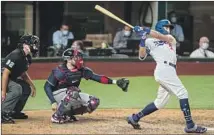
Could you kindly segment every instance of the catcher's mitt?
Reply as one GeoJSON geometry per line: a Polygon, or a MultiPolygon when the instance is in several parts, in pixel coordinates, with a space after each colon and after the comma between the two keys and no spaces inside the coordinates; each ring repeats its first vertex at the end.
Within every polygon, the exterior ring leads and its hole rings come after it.
{"type": "Polygon", "coordinates": [[[118,87],[119,87],[125,92],[129,91],[128,90],[129,82],[129,80],[125,78],[120,78],[122,79],[118,79],[117,82],[118,87]]]}

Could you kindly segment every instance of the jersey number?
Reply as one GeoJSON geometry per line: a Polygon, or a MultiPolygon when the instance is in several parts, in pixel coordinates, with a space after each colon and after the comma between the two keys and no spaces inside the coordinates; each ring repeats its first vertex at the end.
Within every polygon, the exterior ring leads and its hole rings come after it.
{"type": "Polygon", "coordinates": [[[6,65],[7,65],[11,68],[16,64],[10,60],[9,59],[6,63],[6,65]]]}

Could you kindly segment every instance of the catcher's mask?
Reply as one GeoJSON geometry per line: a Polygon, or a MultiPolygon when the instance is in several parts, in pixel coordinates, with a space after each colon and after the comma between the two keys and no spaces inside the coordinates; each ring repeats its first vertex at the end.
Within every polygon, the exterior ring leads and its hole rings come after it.
{"type": "Polygon", "coordinates": [[[69,59],[73,59],[75,63],[73,63],[71,64],[77,68],[77,69],[81,69],[83,67],[84,63],[83,59],[83,55],[81,51],[74,49],[70,48],[64,51],[62,56],[64,60],[64,61],[68,61],[69,59]]]}
{"type": "Polygon", "coordinates": [[[40,38],[34,35],[23,35],[20,39],[18,45],[19,48],[23,49],[23,44],[25,44],[29,46],[30,48],[30,50],[33,56],[36,56],[38,52],[40,40],[38,39],[40,38]]]}

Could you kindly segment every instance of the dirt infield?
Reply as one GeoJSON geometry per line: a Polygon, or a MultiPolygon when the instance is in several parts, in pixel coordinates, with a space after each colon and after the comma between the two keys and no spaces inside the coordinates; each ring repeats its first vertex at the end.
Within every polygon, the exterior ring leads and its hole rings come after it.
{"type": "MultiPolygon", "coordinates": [[[[146,117],[142,120],[140,122],[142,129],[140,130],[134,130],[125,120],[127,116],[138,111],[140,111],[136,109],[99,109],[91,114],[87,114],[82,116],[77,116],[80,120],[76,122],[58,125],[50,123],[50,119],[52,112],[48,110],[38,111],[29,111],[25,112],[29,115],[29,120],[16,120],[16,124],[8,124],[2,125],[2,134],[183,134],[184,122],[183,116],[182,112],[178,109],[165,109],[158,111],[153,114],[146,117]]],[[[87,62],[87,66],[93,69],[96,73],[100,74],[104,74],[111,77],[132,76],[149,76],[153,75],[153,71],[155,67],[155,63],[153,62],[87,62]]],[[[214,62],[205,63],[183,62],[178,62],[177,66],[178,66],[177,70],[179,75],[214,75],[214,62]]],[[[192,113],[194,121],[203,125],[210,128],[210,131],[207,132],[214,135],[214,110],[193,110],[192,113]]],[[[33,79],[46,79],[53,68],[57,66],[60,63],[33,63],[30,68],[29,73],[33,79]]]]}
{"type": "MultiPolygon", "coordinates": [[[[151,76],[153,75],[153,71],[155,67],[155,63],[153,62],[87,62],[86,65],[92,69],[97,73],[102,74],[104,74],[111,77],[134,76],[151,76]]],[[[177,65],[177,69],[178,75],[214,75],[214,62],[207,62],[209,63],[203,62],[199,63],[191,62],[178,62],[177,65]]],[[[53,68],[57,66],[60,63],[33,63],[31,67],[29,69],[29,73],[33,79],[47,79],[48,76],[53,68]]]]}
{"type": "MultiPolygon", "coordinates": [[[[180,110],[176,110],[166,109],[158,111],[153,114],[146,117],[142,120],[140,122],[142,129],[140,130],[134,130],[125,120],[127,116],[133,113],[139,111],[135,109],[119,109],[115,110],[111,109],[97,109],[94,113],[81,116],[77,116],[80,120],[77,122],[70,123],[58,125],[59,124],[52,124],[50,121],[51,111],[46,110],[44,111],[30,111],[26,112],[29,116],[29,120],[17,120],[15,124],[6,124],[2,126],[2,133],[5,134],[176,134],[181,134],[185,132],[183,132],[184,124],[183,115],[180,110]]],[[[214,110],[193,110],[192,112],[195,122],[199,123],[205,126],[210,128],[210,132],[209,129],[207,133],[214,134],[214,110]]]]}

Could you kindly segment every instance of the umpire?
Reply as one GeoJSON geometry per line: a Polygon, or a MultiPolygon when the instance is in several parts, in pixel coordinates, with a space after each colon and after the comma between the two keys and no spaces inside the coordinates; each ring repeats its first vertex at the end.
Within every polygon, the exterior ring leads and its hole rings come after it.
{"type": "Polygon", "coordinates": [[[28,117],[27,115],[21,112],[23,109],[25,105],[30,94],[33,98],[36,94],[36,89],[34,85],[27,72],[28,68],[31,63],[31,59],[32,55],[36,55],[38,51],[39,43],[39,39],[37,36],[33,35],[23,35],[20,39],[17,49],[16,49],[6,56],[5,60],[2,64],[2,96],[2,105],[1,103],[2,109],[2,114],[1,119],[2,119],[1,123],[14,123],[14,119],[27,119],[28,117]]]}

